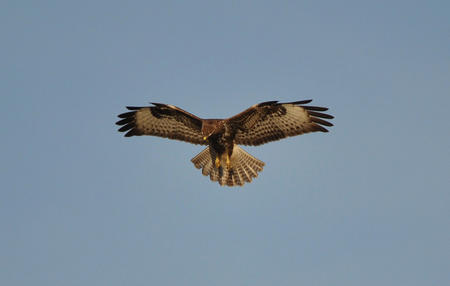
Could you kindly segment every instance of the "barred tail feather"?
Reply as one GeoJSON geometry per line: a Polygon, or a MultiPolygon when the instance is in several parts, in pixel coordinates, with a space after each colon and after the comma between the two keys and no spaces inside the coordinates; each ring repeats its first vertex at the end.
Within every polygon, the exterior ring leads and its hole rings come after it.
{"type": "Polygon", "coordinates": [[[235,145],[230,160],[230,166],[229,170],[226,166],[224,158],[222,160],[222,166],[218,168],[215,165],[214,161],[217,155],[217,154],[212,148],[208,147],[201,152],[191,160],[197,169],[202,169],[202,175],[209,176],[212,181],[217,181],[220,185],[235,186],[242,186],[246,182],[250,183],[252,179],[258,176],[258,172],[262,171],[265,164],[242,149],[241,147],[235,145]]]}

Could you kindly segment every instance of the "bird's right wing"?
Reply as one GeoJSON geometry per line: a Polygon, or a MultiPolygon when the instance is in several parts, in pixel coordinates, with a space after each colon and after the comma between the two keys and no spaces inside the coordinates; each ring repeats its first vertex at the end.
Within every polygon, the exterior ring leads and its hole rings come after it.
{"type": "Polygon", "coordinates": [[[202,119],[194,115],[175,106],[157,103],[152,103],[154,106],[142,107],[127,107],[131,112],[123,113],[117,116],[121,119],[115,124],[123,126],[117,131],[126,132],[125,137],[144,135],[150,135],[184,141],[189,143],[206,145],[208,142],[203,140],[203,136],[201,131],[202,127],[202,119]]]}

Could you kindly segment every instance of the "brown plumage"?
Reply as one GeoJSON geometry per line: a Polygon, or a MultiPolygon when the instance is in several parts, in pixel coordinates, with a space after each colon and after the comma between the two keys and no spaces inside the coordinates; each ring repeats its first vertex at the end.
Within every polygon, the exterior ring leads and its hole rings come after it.
{"type": "Polygon", "coordinates": [[[246,152],[237,145],[250,145],[255,146],[289,137],[317,131],[329,132],[324,126],[330,127],[334,125],[324,119],[334,119],[331,115],[324,113],[328,108],[312,106],[307,106],[313,100],[279,103],[275,101],[264,102],[253,106],[242,112],[228,119],[202,119],[175,106],[157,103],[147,107],[127,107],[131,112],[123,113],[118,116],[122,119],[115,123],[121,125],[120,132],[126,132],[125,137],[144,135],[150,135],[179,140],[195,144],[207,145],[209,146],[191,160],[197,169],[202,169],[202,174],[210,177],[211,181],[216,181],[221,185],[233,186],[242,185],[246,182],[251,182],[263,168],[264,163],[246,152]]]}

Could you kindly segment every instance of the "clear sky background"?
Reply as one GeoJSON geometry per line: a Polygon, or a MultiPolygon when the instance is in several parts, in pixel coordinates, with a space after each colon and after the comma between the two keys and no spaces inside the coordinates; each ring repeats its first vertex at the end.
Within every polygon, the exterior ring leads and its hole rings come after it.
{"type": "Polygon", "coordinates": [[[0,248],[0,285],[393,285],[450,285],[450,130],[448,114],[450,103],[450,1],[41,1],[3,1],[0,5],[1,60],[0,79],[2,133],[1,137],[0,248]],[[329,133],[308,134],[257,147],[243,147],[267,165],[258,178],[241,188],[222,187],[203,176],[190,161],[203,147],[155,137],[123,138],[114,124],[126,105],[147,105],[149,101],[174,104],[202,117],[229,117],[258,102],[270,100],[291,101],[313,98],[313,105],[327,106],[335,117],[329,133]]]}

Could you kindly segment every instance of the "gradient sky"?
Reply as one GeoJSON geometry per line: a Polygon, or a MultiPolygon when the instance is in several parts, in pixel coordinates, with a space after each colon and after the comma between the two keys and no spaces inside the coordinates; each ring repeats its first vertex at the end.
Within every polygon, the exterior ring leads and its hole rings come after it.
{"type": "Polygon", "coordinates": [[[378,285],[450,285],[450,131],[448,112],[450,105],[450,1],[51,1],[6,1],[0,4],[1,97],[0,112],[3,125],[1,141],[0,244],[0,285],[378,285]],[[226,188],[210,181],[189,162],[203,147],[155,137],[123,138],[114,123],[126,105],[142,106],[151,101],[174,104],[202,117],[228,117],[258,102],[270,100],[291,101],[313,98],[313,105],[327,106],[335,117],[329,133],[308,134],[257,147],[243,148],[267,164],[259,178],[241,188],[226,188]]]}

